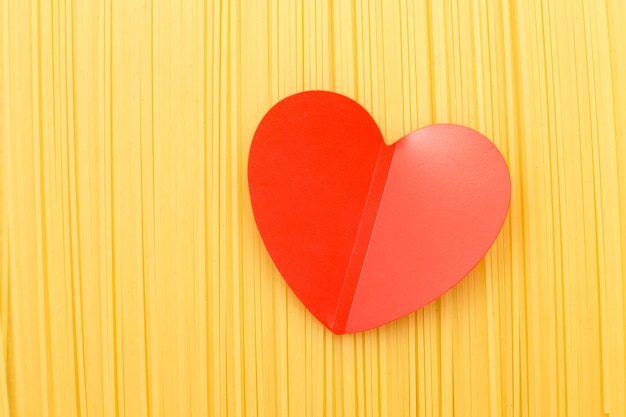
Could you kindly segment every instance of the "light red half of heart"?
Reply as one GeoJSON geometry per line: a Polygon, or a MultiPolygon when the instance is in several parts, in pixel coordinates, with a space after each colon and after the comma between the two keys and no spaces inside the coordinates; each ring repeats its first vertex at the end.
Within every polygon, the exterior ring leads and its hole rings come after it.
{"type": "Polygon", "coordinates": [[[390,146],[385,145],[381,132],[368,112],[356,102],[339,94],[323,91],[308,91],[287,97],[272,107],[260,122],[252,141],[248,166],[249,191],[255,220],[267,250],[284,279],[312,314],[329,329],[338,334],[358,332],[377,327],[414,311],[439,297],[465,277],[482,258],[496,238],[505,220],[509,206],[511,186],[507,166],[498,149],[483,135],[466,127],[448,124],[431,125],[410,133],[390,146]]]}

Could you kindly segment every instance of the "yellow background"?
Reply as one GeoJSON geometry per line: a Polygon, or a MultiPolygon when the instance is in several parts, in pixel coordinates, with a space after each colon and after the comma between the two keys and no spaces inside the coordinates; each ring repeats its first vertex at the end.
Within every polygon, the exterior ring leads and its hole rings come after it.
{"type": "Polygon", "coordinates": [[[341,1],[0,0],[0,408],[0,416],[448,416],[626,416],[626,2],[622,0],[455,0],[341,1]],[[328,89],[353,97],[372,113],[389,144],[409,131],[436,122],[458,123],[477,129],[496,142],[509,164],[513,184],[510,215],[497,242],[477,268],[455,288],[425,308],[384,327],[356,335],[334,336],[319,324],[287,288],[262,245],[252,217],[246,179],[247,154],[254,130],[262,115],[280,98],[306,89],[328,89]]]}

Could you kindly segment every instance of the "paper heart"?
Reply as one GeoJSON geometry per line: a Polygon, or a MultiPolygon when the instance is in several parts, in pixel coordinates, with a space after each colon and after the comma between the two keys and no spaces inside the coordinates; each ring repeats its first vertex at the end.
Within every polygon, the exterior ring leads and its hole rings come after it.
{"type": "Polygon", "coordinates": [[[507,214],[510,198],[510,177],[505,161],[496,147],[480,133],[458,125],[432,125],[413,132],[389,146],[384,144],[381,132],[368,112],[353,100],[335,93],[320,91],[308,91],[287,97],[273,106],[263,118],[254,135],[249,155],[248,174],[250,194],[255,220],[268,252],[287,283],[312,314],[335,334],[350,333],[374,328],[412,312],[439,297],[462,279],[479,262],[496,238],[507,214]]]}

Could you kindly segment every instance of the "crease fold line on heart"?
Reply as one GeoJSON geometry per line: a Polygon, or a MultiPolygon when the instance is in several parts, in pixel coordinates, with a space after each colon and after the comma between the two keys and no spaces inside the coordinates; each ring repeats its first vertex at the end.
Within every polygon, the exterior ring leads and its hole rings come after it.
{"type": "Polygon", "coordinates": [[[349,262],[334,318],[331,327],[333,331],[340,334],[344,333],[352,305],[354,301],[354,297],[363,268],[366,255],[373,235],[372,233],[387,182],[395,151],[395,144],[387,145],[382,141],[379,154],[361,218],[349,262]]]}

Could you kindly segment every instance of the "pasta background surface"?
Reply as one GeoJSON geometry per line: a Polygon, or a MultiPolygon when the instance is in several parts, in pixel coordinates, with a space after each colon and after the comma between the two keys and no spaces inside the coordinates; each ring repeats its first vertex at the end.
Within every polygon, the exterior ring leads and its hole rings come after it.
{"type": "Polygon", "coordinates": [[[416,0],[381,1],[303,0],[299,1],[101,0],[0,0],[0,416],[595,416],[626,417],[626,3],[622,0],[416,0]],[[498,146],[509,165],[512,181],[511,209],[501,235],[481,263],[459,285],[423,309],[376,330],[345,336],[332,335],[308,313],[282,280],[262,244],[250,208],[246,172],[248,149],[256,126],[270,106],[289,94],[312,89],[332,90],[355,99],[373,115],[389,144],[412,130],[434,123],[458,123],[482,132],[498,146]]]}

